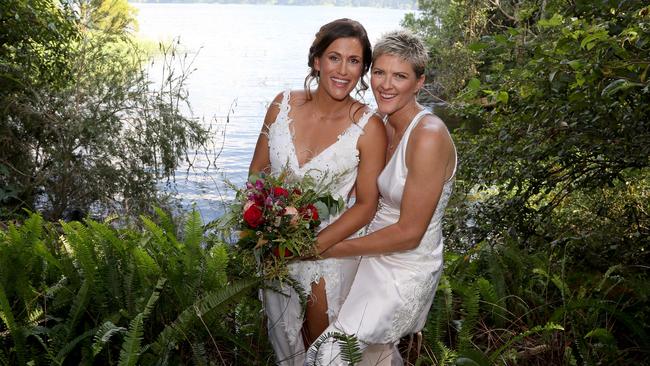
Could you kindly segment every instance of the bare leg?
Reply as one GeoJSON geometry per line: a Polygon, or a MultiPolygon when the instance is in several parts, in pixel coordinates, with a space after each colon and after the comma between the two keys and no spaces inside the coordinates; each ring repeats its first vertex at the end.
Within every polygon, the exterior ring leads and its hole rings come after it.
{"type": "Polygon", "coordinates": [[[326,294],[325,280],[322,277],[318,283],[312,283],[311,288],[311,294],[307,302],[304,325],[303,326],[303,334],[305,342],[305,348],[308,348],[327,327],[329,324],[328,311],[328,306],[326,294]]]}

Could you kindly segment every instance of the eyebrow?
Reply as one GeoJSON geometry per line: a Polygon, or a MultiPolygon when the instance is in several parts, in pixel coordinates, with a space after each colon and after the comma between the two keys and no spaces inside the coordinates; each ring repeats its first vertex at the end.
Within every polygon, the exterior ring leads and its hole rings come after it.
{"type": "MultiPolygon", "coordinates": [[[[332,50],[327,53],[328,55],[331,54],[335,54],[339,56],[342,56],[342,54],[337,51],[332,50]]],[[[362,57],[363,56],[354,54],[347,57],[351,57],[362,58],[362,57]]]]}

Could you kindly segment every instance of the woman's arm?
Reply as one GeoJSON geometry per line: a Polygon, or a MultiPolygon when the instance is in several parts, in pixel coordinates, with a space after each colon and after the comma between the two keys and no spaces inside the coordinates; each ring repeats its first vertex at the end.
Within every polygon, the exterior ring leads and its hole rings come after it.
{"type": "Polygon", "coordinates": [[[417,247],[428,226],[437,206],[445,182],[452,173],[455,162],[453,144],[444,124],[441,120],[433,116],[426,116],[411,134],[406,153],[406,162],[408,171],[400,209],[400,217],[398,222],[363,237],[343,241],[333,246],[322,254],[324,258],[380,254],[413,249],[417,247]]]}
{"type": "Polygon", "coordinates": [[[321,231],[318,236],[319,253],[323,251],[332,245],[348,237],[360,229],[370,221],[375,214],[379,194],[377,184],[377,178],[385,164],[385,155],[387,140],[384,126],[381,120],[376,116],[372,116],[364,128],[364,133],[356,143],[360,154],[357,178],[355,183],[356,197],[354,205],[347,210],[334,222],[321,231]]]}
{"type": "Polygon", "coordinates": [[[279,105],[281,104],[283,97],[283,93],[279,93],[274,99],[268,108],[265,117],[256,145],[252,159],[249,168],[249,175],[261,172],[269,172],[270,168],[269,148],[268,141],[268,133],[270,126],[275,120],[279,112],[279,105]]]}

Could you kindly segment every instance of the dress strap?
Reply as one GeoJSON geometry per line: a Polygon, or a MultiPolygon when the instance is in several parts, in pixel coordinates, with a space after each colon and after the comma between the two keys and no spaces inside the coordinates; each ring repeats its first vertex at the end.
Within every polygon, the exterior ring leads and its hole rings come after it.
{"type": "Polygon", "coordinates": [[[451,139],[451,134],[447,128],[447,131],[451,140],[452,145],[454,152],[454,167],[452,172],[450,176],[446,181],[447,182],[451,181],[454,177],[455,177],[458,165],[458,156],[457,149],[454,142],[453,143],[453,139],[451,139]]]}
{"type": "Polygon", "coordinates": [[[370,118],[374,113],[373,111],[366,111],[361,117],[357,124],[361,129],[364,129],[370,118]]]}
{"type": "Polygon", "coordinates": [[[279,106],[279,112],[277,118],[276,116],[276,121],[281,119],[286,121],[290,110],[290,96],[291,92],[289,88],[283,92],[283,97],[282,101],[279,106]]]}
{"type": "Polygon", "coordinates": [[[415,126],[419,124],[420,120],[427,114],[432,114],[432,112],[427,109],[423,109],[415,116],[407,128],[407,130],[403,136],[402,139],[407,138],[409,137],[411,132],[414,128],[415,126]]]}

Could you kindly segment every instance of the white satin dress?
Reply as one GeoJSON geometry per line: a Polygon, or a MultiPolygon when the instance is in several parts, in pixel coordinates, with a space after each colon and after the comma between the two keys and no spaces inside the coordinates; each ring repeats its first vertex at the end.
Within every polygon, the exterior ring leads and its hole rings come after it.
{"type": "MultiPolygon", "coordinates": [[[[363,256],[353,283],[349,293],[340,310],[338,318],[326,331],[335,331],[355,335],[362,343],[362,348],[373,345],[364,352],[364,364],[398,364],[402,362],[398,354],[389,355],[396,350],[395,345],[401,337],[421,330],[425,324],[436,290],[443,266],[443,245],[442,222],[445,209],[452,192],[453,183],[456,167],[452,175],[444,184],[441,195],[433,216],[418,246],[414,249],[382,255],[363,256]],[[383,349],[375,345],[387,345],[383,349]]],[[[378,185],[381,196],[378,210],[366,233],[372,233],[397,222],[400,216],[400,207],[408,170],[406,166],[406,150],[410,133],[424,115],[431,112],[424,110],[414,117],[407,129],[394,154],[378,178],[378,185]]],[[[338,345],[328,344],[319,351],[318,360],[309,360],[308,364],[330,365],[340,365],[344,364],[338,357],[338,345]]],[[[313,346],[309,357],[316,357],[313,346]]]]}
{"type": "MultiPolygon", "coordinates": [[[[294,144],[292,128],[294,121],[289,117],[291,92],[285,90],[278,115],[268,131],[269,151],[272,174],[278,174],[284,169],[289,169],[298,179],[308,174],[318,182],[329,185],[329,190],[334,198],[342,198],[346,201],[356,181],[359,161],[359,152],[357,148],[357,140],[364,132],[364,128],[373,113],[367,112],[355,123],[351,121],[349,127],[339,135],[335,142],[303,165],[299,166],[294,144]],[[336,177],[334,184],[330,183],[332,177],[336,177]]],[[[298,295],[289,285],[283,285],[278,288],[282,293],[270,290],[261,290],[261,296],[266,314],[269,338],[275,352],[277,365],[303,365],[305,360],[305,350],[300,332],[303,324],[304,316],[298,295]]],[[[330,324],[337,317],[340,307],[348,292],[358,266],[359,258],[350,258],[295,262],[289,265],[290,274],[309,295],[311,291],[311,284],[323,278],[325,282],[329,318],[330,324]]],[[[322,221],[320,231],[339,217],[338,216],[322,221]]]]}

